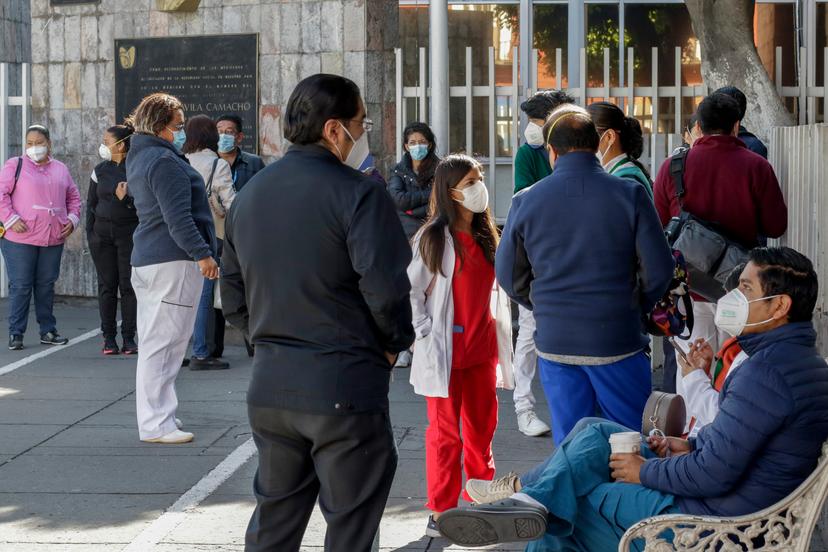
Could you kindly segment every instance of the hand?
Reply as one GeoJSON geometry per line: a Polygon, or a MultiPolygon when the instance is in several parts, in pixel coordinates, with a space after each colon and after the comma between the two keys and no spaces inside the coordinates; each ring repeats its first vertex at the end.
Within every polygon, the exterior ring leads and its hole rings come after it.
{"type": "Polygon", "coordinates": [[[671,456],[678,456],[691,453],[691,447],[689,441],[673,437],[666,437],[655,436],[647,438],[647,442],[651,450],[659,457],[664,458],[671,456]]]}
{"type": "Polygon", "coordinates": [[[29,230],[26,225],[22,220],[18,219],[10,228],[13,232],[23,234],[21,233],[25,233],[29,230]]]}
{"type": "Polygon", "coordinates": [[[384,354],[390,365],[393,366],[395,365],[398,357],[398,355],[393,353],[388,352],[384,352],[384,354]]]}
{"type": "Polygon", "coordinates": [[[687,356],[687,363],[678,355],[678,359],[682,369],[682,375],[686,376],[696,370],[702,370],[709,369],[714,359],[714,353],[712,347],[703,339],[698,339],[691,344],[687,356]]]}
{"type": "Polygon", "coordinates": [[[213,280],[217,279],[219,276],[219,268],[215,260],[211,257],[207,257],[198,261],[198,265],[200,269],[203,276],[208,279],[213,280]]]}
{"type": "Polygon", "coordinates": [[[128,191],[127,182],[119,182],[116,187],[115,194],[118,199],[123,201],[126,196],[128,191]]]}
{"type": "Polygon", "coordinates": [[[640,470],[645,461],[643,457],[637,454],[629,453],[624,453],[620,454],[611,454],[609,466],[611,471],[611,477],[616,481],[629,483],[640,484],[640,470]]]}
{"type": "Polygon", "coordinates": [[[60,235],[62,239],[66,239],[67,238],[73,233],[75,228],[73,223],[69,220],[62,228],[61,233],[60,235]]]}

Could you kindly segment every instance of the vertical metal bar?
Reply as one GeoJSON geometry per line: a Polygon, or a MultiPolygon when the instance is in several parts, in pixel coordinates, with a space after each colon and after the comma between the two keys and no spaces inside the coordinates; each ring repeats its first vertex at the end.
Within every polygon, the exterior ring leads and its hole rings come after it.
{"type": "MultiPolygon", "coordinates": [[[[676,89],[675,94],[675,112],[674,134],[681,136],[682,120],[682,101],[683,97],[682,90],[682,51],[680,47],[675,47],[675,85],[676,89]]],[[[672,151],[672,147],[668,147],[668,154],[672,151]]]]}
{"type": "Polygon", "coordinates": [[[469,156],[473,154],[473,128],[472,123],[473,105],[472,52],[472,47],[466,47],[465,71],[466,113],[466,126],[465,130],[466,140],[466,152],[469,156]]]}
{"type": "Polygon", "coordinates": [[[652,51],[652,94],[651,99],[652,117],[651,126],[652,124],[651,141],[650,162],[651,174],[656,174],[656,148],[658,129],[658,117],[659,113],[658,106],[658,48],[653,46],[652,51]]]}
{"type": "Polygon", "coordinates": [[[633,48],[629,48],[627,57],[628,67],[627,73],[628,95],[628,99],[627,116],[631,117],[635,117],[635,105],[634,72],[634,53],[633,48]]]}
{"type": "Polygon", "coordinates": [[[396,89],[395,87],[396,103],[395,154],[395,159],[399,160],[402,156],[402,135],[404,124],[404,119],[405,101],[403,93],[404,84],[403,81],[403,60],[401,48],[395,48],[395,71],[396,89]]]}
{"type": "MultiPolygon", "coordinates": [[[[519,11],[519,46],[514,50],[519,50],[518,55],[513,56],[513,63],[517,66],[519,61],[519,78],[524,94],[528,97],[530,88],[534,87],[536,81],[532,79],[530,57],[533,50],[532,31],[532,0],[520,0],[519,11]]],[[[513,83],[517,86],[517,80],[513,83]]]]}
{"type": "Polygon", "coordinates": [[[581,71],[583,64],[580,64],[577,57],[572,55],[573,52],[578,52],[585,47],[586,20],[585,5],[584,0],[568,0],[568,39],[567,46],[569,54],[568,59],[568,74],[569,87],[572,88],[574,84],[580,82],[582,78],[581,71]]]}
{"type": "Polygon", "coordinates": [[[420,46],[419,51],[419,81],[418,85],[419,99],[419,106],[417,118],[419,121],[424,122],[428,121],[427,106],[427,92],[428,90],[427,81],[426,60],[427,62],[426,52],[426,48],[420,46]]]}
{"type": "MultiPolygon", "coordinates": [[[[519,108],[518,110],[519,101],[518,72],[517,66],[513,63],[513,67],[512,84],[513,82],[510,110],[512,115],[512,130],[510,138],[513,161],[517,151],[519,131],[519,108]]],[[[514,54],[517,54],[517,48],[514,48],[514,54]]]]}
{"type": "Polygon", "coordinates": [[[444,151],[448,151],[449,145],[449,106],[450,102],[449,85],[449,71],[448,62],[449,58],[448,35],[448,0],[430,0],[429,6],[430,24],[430,51],[431,117],[432,125],[438,147],[444,151]]]}
{"type": "Polygon", "coordinates": [[[782,90],[783,82],[782,84],[783,66],[783,50],[781,46],[777,46],[775,49],[775,82],[777,93],[782,98],[782,90]]]}
{"type": "MultiPolygon", "coordinates": [[[[8,99],[9,95],[8,74],[8,64],[5,62],[0,62],[0,166],[4,165],[8,157],[8,130],[10,126],[8,119],[8,99]]],[[[23,143],[25,149],[25,139],[23,143]]]]}
{"type": "Polygon", "coordinates": [[[541,88],[539,82],[539,54],[538,49],[533,48],[530,58],[531,72],[531,82],[529,87],[526,91],[526,95],[527,99],[541,88]]]}
{"type": "MultiPolygon", "coordinates": [[[[555,83],[555,87],[562,90],[564,88],[563,84],[562,67],[562,48],[556,48],[556,62],[555,83]]],[[[568,82],[568,88],[572,87],[571,81],[568,82]]]]}
{"type": "Polygon", "coordinates": [[[824,64],[823,77],[823,118],[822,122],[828,124],[828,47],[825,47],[823,60],[824,64]]]}
{"type": "MultiPolygon", "coordinates": [[[[494,198],[494,192],[496,189],[496,157],[497,153],[496,146],[496,128],[497,124],[496,101],[495,59],[495,52],[493,47],[489,47],[489,124],[489,174],[486,179],[490,191],[490,195],[494,198]]],[[[493,203],[496,211],[496,197],[493,203]]]]}
{"type": "MultiPolygon", "coordinates": [[[[798,95],[799,95],[799,124],[804,126],[807,122],[808,115],[807,110],[807,64],[802,62],[800,63],[798,95]]],[[[805,59],[807,53],[805,48],[800,48],[800,60],[805,59]]]]}
{"type": "Polygon", "coordinates": [[[585,48],[581,48],[579,52],[580,64],[580,72],[579,70],[580,77],[579,81],[580,93],[579,103],[582,107],[586,106],[587,94],[587,81],[586,58],[586,52],[585,48]]]}
{"type": "Polygon", "coordinates": [[[610,48],[604,48],[604,56],[603,85],[604,83],[603,101],[609,101],[610,91],[610,48]]]}
{"type": "Polygon", "coordinates": [[[25,140],[26,131],[29,126],[31,101],[31,94],[30,90],[31,86],[30,75],[30,64],[26,63],[23,63],[21,69],[21,95],[22,99],[21,114],[21,145],[25,148],[26,138],[25,140]]]}
{"type": "MultiPolygon", "coordinates": [[[[620,0],[619,5],[619,42],[618,46],[619,64],[619,86],[623,88],[625,81],[625,74],[624,70],[625,56],[625,39],[626,33],[625,24],[625,0],[620,0]]],[[[623,109],[623,97],[620,100],[623,109]]]]}

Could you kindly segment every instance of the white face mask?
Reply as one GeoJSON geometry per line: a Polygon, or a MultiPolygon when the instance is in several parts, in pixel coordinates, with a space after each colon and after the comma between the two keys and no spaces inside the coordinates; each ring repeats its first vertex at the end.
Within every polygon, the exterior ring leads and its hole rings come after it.
{"type": "Polygon", "coordinates": [[[596,156],[599,162],[604,167],[604,160],[607,154],[610,150],[614,142],[614,136],[612,140],[609,145],[602,154],[601,149],[600,143],[610,130],[607,130],[600,136],[599,141],[598,152],[597,150],[596,156]]]}
{"type": "Polygon", "coordinates": [[[34,146],[26,149],[26,154],[33,162],[38,163],[42,161],[47,157],[48,149],[46,146],[34,146]]]}
{"type": "Polygon", "coordinates": [[[751,303],[768,300],[781,295],[775,295],[761,298],[749,301],[740,289],[736,288],[718,300],[715,318],[715,325],[721,330],[733,336],[740,336],[746,327],[750,327],[759,326],[771,322],[775,318],[771,318],[762,322],[748,324],[747,322],[751,303]]]}
{"type": "MultiPolygon", "coordinates": [[[[348,136],[354,144],[349,154],[343,163],[357,170],[361,167],[363,163],[369,154],[369,146],[367,136],[367,132],[363,132],[363,133],[359,140],[354,140],[352,136],[345,126],[339,123],[348,136]]],[[[338,152],[341,160],[342,157],[341,152],[336,144],[334,144],[338,152]]]]}
{"type": "Polygon", "coordinates": [[[111,161],[112,157],[112,153],[109,147],[102,143],[99,147],[99,155],[103,160],[107,161],[111,161]]]}
{"type": "Polygon", "coordinates": [[[544,144],[544,138],[542,128],[534,122],[529,122],[524,131],[524,136],[527,143],[531,146],[539,147],[544,144]]]}
{"type": "Polygon", "coordinates": [[[463,196],[463,200],[459,201],[465,208],[474,213],[482,213],[487,209],[489,200],[488,190],[484,182],[479,181],[471,186],[461,190],[459,190],[463,196]]]}

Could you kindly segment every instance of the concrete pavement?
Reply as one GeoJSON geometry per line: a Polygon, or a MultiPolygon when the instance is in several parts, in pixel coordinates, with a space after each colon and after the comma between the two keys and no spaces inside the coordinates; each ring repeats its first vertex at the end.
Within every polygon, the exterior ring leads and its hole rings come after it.
{"type": "MultiPolygon", "coordinates": [[[[244,531],[254,503],[251,492],[256,456],[245,462],[194,508],[163,514],[250,438],[244,399],[251,366],[242,347],[229,346],[226,355],[232,369],[219,372],[192,372],[184,368],[178,380],[179,416],[196,437],[194,443],[172,447],[139,443],[135,425],[134,392],[135,357],[104,357],[100,354],[101,338],[96,336],[32,361],[0,376],[0,551],[120,551],[141,537],[158,544],[131,549],[171,552],[242,550],[244,531]]],[[[407,370],[398,370],[392,385],[392,420],[400,452],[399,468],[380,529],[381,551],[458,551],[444,540],[423,537],[426,520],[424,458],[425,403],[411,392],[407,370]]],[[[500,421],[494,448],[498,474],[524,471],[551,452],[551,439],[528,439],[518,432],[510,394],[501,391],[500,421]]],[[[56,309],[60,332],[73,339],[88,333],[99,326],[95,301],[60,302],[56,309]]],[[[0,370],[48,349],[37,344],[36,325],[32,319],[24,351],[12,352],[0,347],[0,370]]],[[[325,525],[318,511],[314,513],[303,542],[303,551],[323,551],[325,525]]],[[[520,546],[500,546],[489,550],[522,550],[520,546]]],[[[0,313],[5,317],[6,305],[0,301],[0,313]]],[[[543,402],[538,413],[547,419],[543,402]]]]}

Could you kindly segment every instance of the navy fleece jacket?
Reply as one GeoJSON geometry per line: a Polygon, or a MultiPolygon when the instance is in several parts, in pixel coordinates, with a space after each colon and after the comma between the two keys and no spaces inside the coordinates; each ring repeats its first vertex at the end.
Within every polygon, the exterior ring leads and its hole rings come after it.
{"type": "Polygon", "coordinates": [[[591,152],[573,152],[558,158],[552,174],[529,188],[515,195],[496,257],[496,272],[499,283],[515,301],[533,310],[537,325],[535,338],[538,351],[549,354],[600,357],[611,357],[635,352],[647,346],[648,340],[643,329],[642,316],[651,310],[667,289],[673,275],[674,262],[655,209],[646,189],[637,182],[608,175],[591,152]]]}

